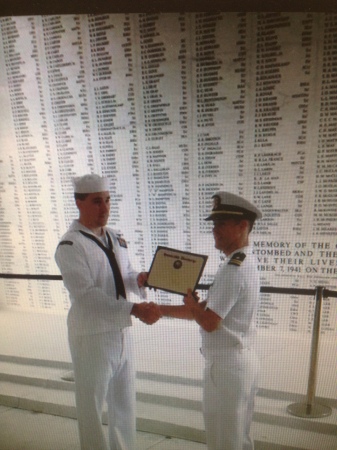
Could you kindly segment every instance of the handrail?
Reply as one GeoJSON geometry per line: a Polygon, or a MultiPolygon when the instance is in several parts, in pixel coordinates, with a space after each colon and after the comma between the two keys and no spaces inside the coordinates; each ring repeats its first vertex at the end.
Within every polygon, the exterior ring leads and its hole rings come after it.
{"type": "Polygon", "coordinates": [[[63,279],[61,275],[40,275],[22,274],[2,273],[1,275],[0,273],[0,278],[9,279],[27,279],[46,280],[61,280],[63,279]]]}
{"type": "MultiPolygon", "coordinates": [[[[266,286],[261,286],[260,293],[271,293],[295,295],[300,295],[315,296],[315,307],[310,356],[310,362],[307,391],[306,403],[295,403],[288,406],[287,411],[293,415],[304,418],[319,418],[331,415],[332,411],[330,407],[314,403],[317,377],[318,355],[319,346],[320,324],[322,304],[322,299],[330,297],[337,298],[337,292],[326,289],[322,286],[318,286],[314,289],[285,288],[266,286]]],[[[9,279],[25,279],[48,280],[62,280],[62,275],[42,275],[20,274],[0,274],[0,278],[9,279]]],[[[197,290],[208,290],[211,285],[205,284],[197,284],[197,290]]]]}
{"type": "MultiPolygon", "coordinates": [[[[280,294],[299,295],[307,295],[311,296],[315,295],[315,289],[309,289],[289,288],[277,287],[265,286],[261,286],[260,288],[260,292],[263,293],[276,293],[280,294]]],[[[203,290],[207,290],[209,289],[211,285],[205,284],[198,284],[196,289],[203,290]]],[[[336,291],[336,295],[337,297],[337,293],[336,291]]]]}
{"type": "MultiPolygon", "coordinates": [[[[261,286],[260,291],[262,293],[273,293],[295,295],[303,295],[314,296],[316,292],[316,289],[287,288],[281,287],[261,286]]],[[[62,276],[58,275],[20,274],[4,273],[0,273],[0,278],[9,279],[24,279],[47,280],[62,281],[62,276]]],[[[331,297],[337,298],[337,291],[332,291],[324,288],[323,295],[324,298],[331,297]]],[[[198,284],[197,287],[198,290],[208,290],[211,285],[209,284],[198,284]]]]}

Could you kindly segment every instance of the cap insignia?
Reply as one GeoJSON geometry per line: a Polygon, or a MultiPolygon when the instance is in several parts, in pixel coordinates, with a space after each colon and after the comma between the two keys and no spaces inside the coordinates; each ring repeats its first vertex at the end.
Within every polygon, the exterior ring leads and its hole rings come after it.
{"type": "Polygon", "coordinates": [[[219,196],[218,195],[214,195],[213,198],[213,210],[214,210],[218,209],[221,204],[221,200],[219,196]]]}

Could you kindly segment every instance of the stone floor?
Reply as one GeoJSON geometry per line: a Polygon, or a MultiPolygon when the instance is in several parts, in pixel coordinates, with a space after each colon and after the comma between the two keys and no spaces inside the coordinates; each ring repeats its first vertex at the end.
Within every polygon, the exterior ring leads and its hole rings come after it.
{"type": "MultiPolygon", "coordinates": [[[[55,416],[37,413],[30,411],[14,408],[10,408],[0,405],[0,450],[79,450],[79,443],[76,420],[55,416]]],[[[137,450],[203,450],[207,448],[204,444],[142,432],[137,432],[137,450]]]]}
{"type": "MultiPolygon", "coordinates": [[[[141,371],[200,380],[204,363],[199,351],[200,337],[197,327],[190,322],[165,320],[149,327],[137,322],[133,328],[136,354],[137,371],[141,371]]],[[[35,314],[1,309],[0,314],[0,354],[41,360],[70,362],[70,358],[67,340],[66,317],[62,315],[35,314]]],[[[256,446],[257,450],[290,450],[294,449],[327,450],[337,450],[337,436],[324,434],[324,427],[337,424],[336,413],[337,385],[336,381],[337,365],[337,341],[334,336],[321,336],[316,395],[333,401],[333,414],[327,420],[319,419],[311,419],[317,428],[321,421],[323,429],[313,434],[310,429],[304,429],[299,433],[293,426],[281,427],[277,432],[277,446],[267,441],[276,430],[270,423],[259,423],[256,436],[260,443],[256,446]],[[267,438],[262,439],[264,433],[267,438]]],[[[0,450],[79,450],[76,420],[13,408],[6,406],[0,406],[0,450]]],[[[286,333],[260,332],[258,336],[258,346],[262,364],[261,389],[279,394],[288,393],[305,395],[307,387],[311,339],[310,335],[296,336],[286,333]]],[[[137,450],[171,450],[207,449],[204,444],[142,432],[138,432],[137,450]]]]}

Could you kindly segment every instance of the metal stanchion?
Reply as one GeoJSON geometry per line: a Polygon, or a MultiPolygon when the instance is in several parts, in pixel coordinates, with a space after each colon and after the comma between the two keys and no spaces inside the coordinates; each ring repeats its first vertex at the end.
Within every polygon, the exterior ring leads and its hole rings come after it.
{"type": "Polygon", "coordinates": [[[309,372],[307,394],[307,398],[305,403],[296,403],[290,404],[287,408],[288,412],[293,415],[304,418],[319,418],[331,415],[332,411],[330,407],[314,403],[315,398],[316,384],[317,377],[318,357],[319,346],[320,324],[322,304],[324,288],[319,285],[316,289],[316,294],[315,298],[316,300],[312,335],[311,348],[310,365],[309,372]]]}

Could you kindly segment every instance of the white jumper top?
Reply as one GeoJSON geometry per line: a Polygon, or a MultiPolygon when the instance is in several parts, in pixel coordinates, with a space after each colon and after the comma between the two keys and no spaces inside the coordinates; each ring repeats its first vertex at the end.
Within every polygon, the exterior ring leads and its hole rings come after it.
{"type": "MultiPolygon", "coordinates": [[[[74,220],[69,229],[62,238],[55,253],[55,259],[62,275],[64,284],[69,292],[71,306],[68,315],[68,330],[75,335],[95,334],[113,330],[117,331],[132,325],[130,314],[133,304],[120,297],[116,298],[115,282],[112,270],[107,256],[97,244],[87,237],[81,234],[80,230],[90,234],[97,238],[92,232],[81,224],[78,220],[74,220]]],[[[129,261],[126,242],[120,235],[110,228],[105,226],[104,230],[109,233],[125,286],[126,294],[131,291],[143,297],[143,289],[139,289],[137,282],[138,273],[134,271],[129,261]]]]}

